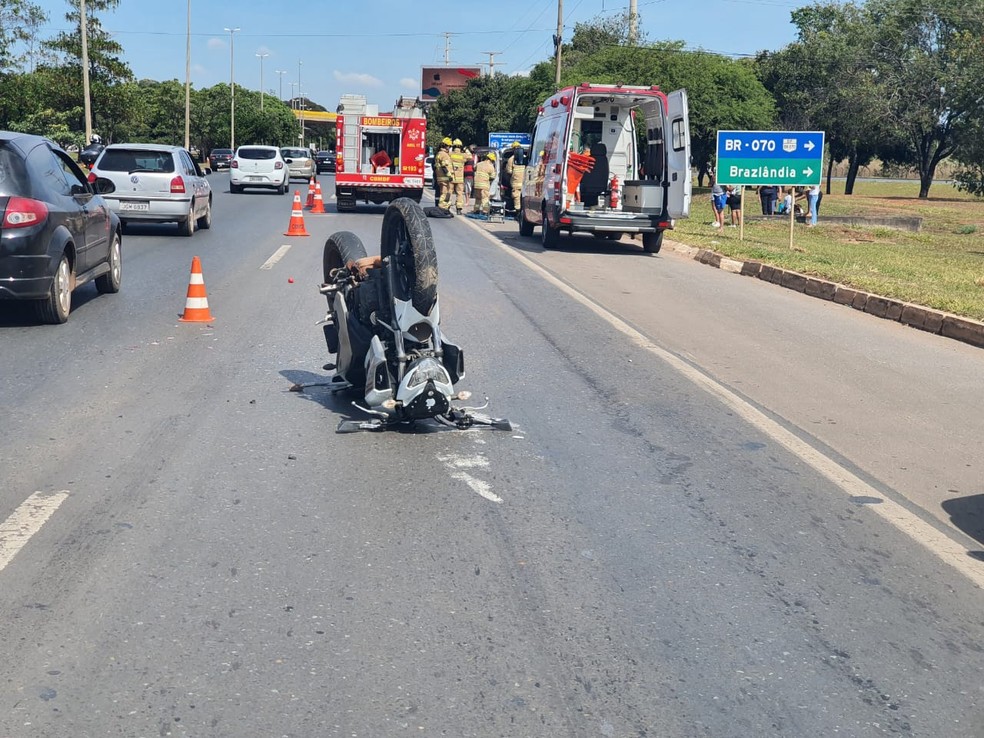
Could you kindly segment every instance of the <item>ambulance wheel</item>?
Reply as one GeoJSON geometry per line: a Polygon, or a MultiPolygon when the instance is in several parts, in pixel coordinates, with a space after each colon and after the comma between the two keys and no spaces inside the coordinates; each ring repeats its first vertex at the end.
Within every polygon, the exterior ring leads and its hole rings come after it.
{"type": "Polygon", "coordinates": [[[331,271],[342,267],[349,262],[364,258],[367,254],[364,244],[356,234],[346,231],[342,231],[331,234],[325,243],[323,253],[323,269],[324,283],[331,282],[331,271]]]}
{"type": "Polygon", "coordinates": [[[436,252],[429,223],[421,207],[408,198],[397,198],[387,208],[383,218],[380,253],[382,258],[392,257],[396,275],[395,298],[410,303],[422,315],[428,316],[437,299],[438,271],[436,252]]]}
{"type": "Polygon", "coordinates": [[[559,240],[559,229],[555,229],[550,227],[545,210],[542,215],[542,224],[541,242],[544,249],[552,249],[557,247],[559,240]]]}
{"type": "Polygon", "coordinates": [[[654,233],[643,233],[643,247],[646,252],[654,254],[659,253],[662,245],[664,231],[661,230],[654,233]]]}
{"type": "Polygon", "coordinates": [[[528,238],[532,237],[534,232],[535,224],[528,222],[521,211],[518,216],[520,236],[528,238]]]}

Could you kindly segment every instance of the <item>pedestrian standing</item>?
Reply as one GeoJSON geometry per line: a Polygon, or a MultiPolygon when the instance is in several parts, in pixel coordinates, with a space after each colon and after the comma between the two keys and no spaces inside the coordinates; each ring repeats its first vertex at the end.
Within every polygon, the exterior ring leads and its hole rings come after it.
{"type": "Polygon", "coordinates": [[[724,211],[727,201],[727,194],[722,186],[718,184],[715,176],[711,175],[710,179],[711,183],[711,200],[715,221],[712,225],[718,228],[724,228],[724,211]]]}
{"type": "Polygon", "coordinates": [[[763,215],[771,216],[775,212],[774,208],[778,193],[778,188],[773,185],[763,185],[759,187],[759,193],[762,211],[763,215]]]}
{"type": "Polygon", "coordinates": [[[808,227],[813,227],[817,225],[818,207],[818,202],[820,195],[820,185],[809,186],[807,193],[807,200],[809,211],[809,220],[808,227]]]}
{"type": "Polygon", "coordinates": [[[488,215],[490,210],[490,200],[489,195],[492,183],[496,176],[495,163],[496,157],[494,152],[489,152],[479,161],[475,168],[474,181],[474,207],[473,212],[488,215]]]}

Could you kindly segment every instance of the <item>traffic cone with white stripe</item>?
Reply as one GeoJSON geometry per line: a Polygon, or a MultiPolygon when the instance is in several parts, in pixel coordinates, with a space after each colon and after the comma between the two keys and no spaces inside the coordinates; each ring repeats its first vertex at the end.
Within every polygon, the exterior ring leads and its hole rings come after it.
{"type": "Polygon", "coordinates": [[[288,231],[283,235],[288,236],[307,236],[311,235],[306,230],[303,218],[303,213],[299,191],[294,192],[293,208],[288,231]]]}
{"type": "Polygon", "coordinates": [[[316,181],[314,176],[312,176],[309,184],[305,206],[309,209],[313,207],[316,189],[316,181]]]}
{"type": "Polygon", "coordinates": [[[311,213],[318,214],[322,214],[326,213],[324,208],[322,192],[320,182],[316,182],[315,185],[314,204],[310,211],[311,213]]]}
{"type": "Polygon", "coordinates": [[[206,291],[202,273],[201,263],[199,257],[195,256],[192,263],[190,278],[187,293],[186,304],[184,312],[179,322],[212,322],[214,319],[209,310],[206,291]]]}

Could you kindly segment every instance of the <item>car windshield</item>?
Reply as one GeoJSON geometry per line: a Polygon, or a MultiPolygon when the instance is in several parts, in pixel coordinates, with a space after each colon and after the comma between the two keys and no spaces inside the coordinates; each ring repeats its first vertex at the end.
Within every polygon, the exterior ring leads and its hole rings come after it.
{"type": "Polygon", "coordinates": [[[231,149],[217,149],[212,151],[212,156],[231,156],[233,153],[231,149]]]}
{"type": "Polygon", "coordinates": [[[142,171],[147,172],[172,173],[176,170],[173,158],[169,152],[152,151],[137,149],[106,149],[97,167],[102,171],[129,172],[142,171]]]}
{"type": "Polygon", "coordinates": [[[276,158],[278,152],[274,149],[258,148],[240,148],[238,151],[238,157],[242,159],[261,160],[271,160],[276,158]]]}
{"type": "Polygon", "coordinates": [[[302,149],[288,149],[284,148],[286,149],[282,149],[282,155],[286,158],[305,158],[309,156],[308,152],[302,149]]]}

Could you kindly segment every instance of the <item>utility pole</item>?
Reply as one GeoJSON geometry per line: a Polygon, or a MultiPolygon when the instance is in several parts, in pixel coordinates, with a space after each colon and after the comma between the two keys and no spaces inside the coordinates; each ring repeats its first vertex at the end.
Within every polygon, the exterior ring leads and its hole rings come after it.
{"type": "Polygon", "coordinates": [[[488,64],[490,77],[494,76],[494,56],[498,54],[502,54],[504,52],[494,51],[479,52],[485,54],[489,55],[489,60],[488,64]]]}
{"type": "Polygon", "coordinates": [[[234,70],[234,33],[239,31],[240,27],[232,28],[226,27],[224,30],[230,33],[230,75],[231,97],[230,134],[230,148],[235,152],[235,93],[234,70]]]}
{"type": "Polygon", "coordinates": [[[80,23],[82,58],[83,84],[85,128],[85,145],[90,144],[92,139],[92,123],[90,93],[89,67],[87,41],[87,13],[85,0],[80,0],[80,23]]]}
{"type": "Polygon", "coordinates": [[[260,79],[261,101],[261,112],[264,108],[263,68],[263,59],[269,55],[269,53],[257,53],[254,55],[260,59],[260,79]]]}
{"type": "Polygon", "coordinates": [[[638,38],[638,23],[637,0],[630,0],[629,11],[629,26],[628,41],[630,46],[634,46],[637,45],[638,38]]]}
{"type": "Polygon", "coordinates": [[[451,48],[450,46],[451,32],[444,32],[445,39],[445,43],[444,62],[445,66],[450,66],[450,52],[451,48]]]}
{"type": "Polygon", "coordinates": [[[289,73],[285,70],[275,70],[279,77],[279,98],[282,103],[283,99],[282,92],[283,84],[283,75],[289,73]]]}
{"type": "Polygon", "coordinates": [[[186,73],[185,96],[185,115],[184,146],[186,150],[190,150],[190,96],[191,42],[191,0],[187,0],[187,23],[186,46],[186,73]]]}
{"type": "Polygon", "coordinates": [[[560,88],[561,78],[561,58],[563,30],[563,0],[558,0],[558,11],[557,32],[554,37],[556,62],[555,83],[556,87],[560,88]]]}

